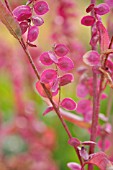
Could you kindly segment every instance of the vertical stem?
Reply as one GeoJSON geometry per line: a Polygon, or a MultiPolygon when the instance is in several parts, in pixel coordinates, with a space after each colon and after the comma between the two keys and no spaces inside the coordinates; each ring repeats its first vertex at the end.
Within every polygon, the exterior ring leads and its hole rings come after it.
{"type": "MultiPolygon", "coordinates": [[[[98,75],[96,71],[96,69],[97,68],[93,67],[93,113],[92,118],[91,133],[90,140],[95,142],[96,141],[97,129],[98,121],[99,105],[99,97],[98,82],[98,75]]],[[[89,154],[90,154],[94,153],[95,145],[91,145],[89,149],[89,154]]],[[[89,170],[92,170],[93,168],[92,164],[91,166],[90,164],[88,167],[89,170]]],[[[91,0],[91,3],[96,4],[96,0],[91,0]]],[[[92,46],[92,50],[96,50],[96,46],[92,46]]],[[[91,16],[94,16],[94,11],[92,11],[91,14],[91,16]]],[[[93,25],[91,29],[91,35],[92,33],[93,25]]]]}

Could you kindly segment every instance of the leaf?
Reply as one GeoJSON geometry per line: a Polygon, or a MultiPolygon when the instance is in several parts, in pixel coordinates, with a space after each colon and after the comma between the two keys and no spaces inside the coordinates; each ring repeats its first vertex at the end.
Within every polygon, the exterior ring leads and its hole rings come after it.
{"type": "Polygon", "coordinates": [[[87,161],[85,162],[83,166],[87,164],[91,164],[95,165],[101,169],[99,170],[106,170],[108,166],[111,166],[109,165],[113,166],[112,165],[110,161],[108,160],[107,155],[103,152],[99,152],[97,153],[89,155],[92,157],[87,161]]]}
{"type": "Polygon", "coordinates": [[[97,23],[97,27],[99,31],[100,35],[100,44],[101,52],[102,52],[108,49],[110,40],[109,41],[109,36],[107,31],[103,24],[101,23],[103,22],[98,21],[97,23]]]}
{"type": "Polygon", "coordinates": [[[12,34],[17,40],[20,35],[21,37],[21,31],[20,27],[18,23],[10,13],[8,12],[6,8],[0,0],[0,18],[1,22],[5,25],[11,34],[12,34]]]}
{"type": "Polygon", "coordinates": [[[87,122],[84,121],[83,118],[77,115],[75,115],[67,111],[65,111],[62,109],[60,109],[60,112],[64,119],[72,123],[73,123],[82,128],[86,128],[87,129],[91,127],[91,124],[87,122]]]}

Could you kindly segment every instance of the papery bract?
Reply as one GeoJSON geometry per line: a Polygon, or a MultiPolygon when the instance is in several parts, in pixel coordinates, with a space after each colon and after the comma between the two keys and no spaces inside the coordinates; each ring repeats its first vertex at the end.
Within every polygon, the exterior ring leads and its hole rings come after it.
{"type": "Polygon", "coordinates": [[[53,110],[54,110],[53,106],[51,106],[47,107],[47,109],[43,112],[43,116],[44,116],[53,110]]]}
{"type": "Polygon", "coordinates": [[[81,150],[79,150],[80,155],[85,161],[89,159],[89,155],[85,148],[83,147],[81,147],[81,150]]]}
{"type": "Polygon", "coordinates": [[[57,74],[56,70],[52,69],[46,69],[48,70],[44,70],[41,75],[40,82],[43,83],[48,83],[52,82],[57,78],[57,74]]]}
{"type": "Polygon", "coordinates": [[[95,18],[92,16],[84,16],[81,21],[81,24],[87,26],[92,26],[95,22],[95,18]]]}
{"type": "Polygon", "coordinates": [[[50,57],[49,52],[45,52],[41,54],[40,59],[41,63],[45,65],[49,65],[53,64],[53,62],[50,57]]]}
{"type": "Polygon", "coordinates": [[[59,87],[59,82],[58,78],[56,78],[53,83],[52,88],[51,87],[52,92],[55,92],[59,87]]]}
{"type": "Polygon", "coordinates": [[[40,1],[36,2],[34,6],[34,11],[37,13],[35,14],[42,15],[43,15],[49,11],[49,9],[48,4],[44,1],[40,1]]]}
{"type": "Polygon", "coordinates": [[[91,4],[87,7],[86,11],[87,13],[91,12],[94,8],[94,4],[91,4]]]}
{"type": "Polygon", "coordinates": [[[74,78],[73,74],[69,73],[66,74],[61,77],[59,77],[59,85],[62,86],[63,86],[70,83],[74,80],[74,78]]]}
{"type": "Polygon", "coordinates": [[[74,68],[74,64],[72,60],[68,57],[64,56],[66,57],[62,57],[58,59],[58,66],[61,70],[66,72],[72,70],[74,68]]]}
{"type": "Polygon", "coordinates": [[[92,51],[88,51],[88,52],[84,54],[83,59],[84,63],[90,66],[95,66],[100,64],[100,56],[97,51],[91,50],[92,51]]]}
{"type": "Polygon", "coordinates": [[[33,24],[36,26],[41,26],[44,22],[44,21],[41,17],[37,16],[33,16],[32,19],[33,24]]]}
{"type": "Polygon", "coordinates": [[[57,44],[54,48],[54,50],[57,55],[61,57],[67,55],[67,54],[69,51],[69,49],[63,44],[57,44]]]}
{"type": "Polygon", "coordinates": [[[95,11],[98,15],[103,15],[109,12],[110,11],[109,6],[105,3],[104,3],[97,5],[95,8],[94,7],[95,11]]]}
{"type": "Polygon", "coordinates": [[[48,52],[50,58],[53,62],[57,64],[58,62],[57,56],[51,51],[48,52]]]}
{"type": "Polygon", "coordinates": [[[78,164],[74,162],[71,162],[66,165],[72,170],[81,170],[81,166],[78,164]]]}
{"type": "Polygon", "coordinates": [[[31,12],[31,8],[29,6],[25,5],[21,5],[21,6],[16,7],[13,11],[14,16],[16,17],[18,21],[22,21],[27,19],[31,17],[32,13],[31,12]]]}
{"type": "Polygon", "coordinates": [[[60,105],[64,108],[68,110],[75,110],[77,106],[76,102],[73,102],[75,101],[70,98],[65,98],[61,101],[60,105]]]}
{"type": "Polygon", "coordinates": [[[39,30],[37,26],[31,26],[28,31],[28,40],[31,42],[35,41],[37,39],[39,32],[39,30]]]}
{"type": "Polygon", "coordinates": [[[23,34],[27,31],[28,27],[28,23],[24,21],[20,23],[20,25],[22,33],[23,34]]]}

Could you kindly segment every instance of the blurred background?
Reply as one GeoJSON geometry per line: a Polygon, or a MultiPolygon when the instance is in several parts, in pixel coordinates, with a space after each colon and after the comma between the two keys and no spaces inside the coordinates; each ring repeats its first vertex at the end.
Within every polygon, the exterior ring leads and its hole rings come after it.
{"type": "MultiPolygon", "coordinates": [[[[36,90],[35,85],[37,80],[33,71],[22,49],[16,39],[13,38],[2,23],[0,23],[0,170],[68,170],[67,165],[68,162],[79,162],[75,153],[72,147],[67,144],[68,138],[59,120],[53,111],[44,117],[42,114],[47,106],[43,99],[36,90]]],[[[70,48],[70,56],[75,64],[75,68],[73,71],[75,78],[74,82],[62,88],[62,93],[61,97],[72,97],[76,101],[80,100],[76,96],[76,86],[79,80],[79,75],[76,71],[78,67],[83,65],[82,61],[82,57],[85,52],[90,49],[89,40],[90,42],[90,29],[81,25],[80,20],[86,14],[85,10],[90,2],[89,0],[70,0],[70,2],[67,0],[47,0],[50,10],[44,17],[44,24],[41,26],[38,40],[35,43],[37,48],[28,48],[40,73],[45,69],[38,59],[42,52],[52,50],[53,45],[57,43],[64,43],[70,48]],[[66,4],[63,8],[66,14],[64,17],[59,11],[59,9],[63,3],[66,4]],[[72,6],[68,5],[72,3],[72,6]]],[[[67,122],[68,125],[73,135],[82,141],[89,140],[89,136],[87,128],[82,128],[71,122],[67,122]]],[[[18,5],[26,4],[26,0],[15,0],[17,1],[9,0],[13,10],[18,5]]],[[[102,103],[101,112],[105,112],[107,105],[106,99],[102,103]]],[[[105,26],[108,15],[102,17],[105,24],[105,26]]],[[[105,89],[108,94],[110,89],[105,89]]],[[[104,1],[98,0],[98,4],[104,1]]],[[[26,39],[26,33],[23,38],[26,39]]],[[[73,114],[77,114],[74,111],[73,114]]]]}

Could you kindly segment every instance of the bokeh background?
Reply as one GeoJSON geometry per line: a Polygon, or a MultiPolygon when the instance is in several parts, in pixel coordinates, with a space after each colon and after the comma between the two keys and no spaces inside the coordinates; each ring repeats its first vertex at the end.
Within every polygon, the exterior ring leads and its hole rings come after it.
{"type": "MultiPolygon", "coordinates": [[[[67,144],[68,138],[60,122],[54,112],[50,113],[44,117],[42,114],[47,106],[43,99],[36,91],[35,84],[37,80],[31,67],[23,51],[17,41],[17,40],[13,38],[2,23],[0,23],[0,170],[68,170],[66,164],[69,162],[78,162],[75,152],[72,147],[67,144]]],[[[79,80],[79,76],[76,71],[79,65],[83,65],[82,60],[82,56],[86,51],[90,49],[89,40],[90,42],[90,28],[85,27],[81,25],[80,21],[82,16],[86,15],[85,10],[89,3],[89,0],[72,0],[75,5],[73,9],[69,9],[75,16],[71,18],[68,18],[67,25],[63,25],[62,17],[58,16],[58,6],[61,0],[47,0],[50,7],[50,11],[44,16],[44,24],[40,29],[39,39],[34,43],[37,44],[37,48],[29,48],[31,54],[33,58],[40,73],[41,73],[44,68],[41,64],[38,59],[40,55],[43,51],[50,51],[55,43],[64,43],[68,44],[68,40],[71,48],[71,56],[75,64],[75,69],[72,71],[75,77],[75,81],[62,89],[62,97],[72,97],[76,101],[80,100],[76,96],[76,86],[79,80]]],[[[78,138],[82,141],[89,140],[89,135],[87,129],[78,127],[77,125],[67,122],[68,125],[73,135],[78,138]]],[[[15,0],[17,1],[9,0],[13,10],[18,5],[26,4],[26,0],[15,0]]],[[[102,103],[101,112],[105,112],[107,105],[106,99],[102,103]]],[[[106,22],[108,15],[103,17],[103,21],[107,26],[106,22]]],[[[105,92],[109,93],[109,87],[105,92]]],[[[98,4],[103,1],[98,0],[98,4]]],[[[77,114],[74,111],[73,114],[77,114]]],[[[26,35],[23,36],[26,38],[26,35]]],[[[66,0],[64,0],[65,4],[66,0]]]]}

